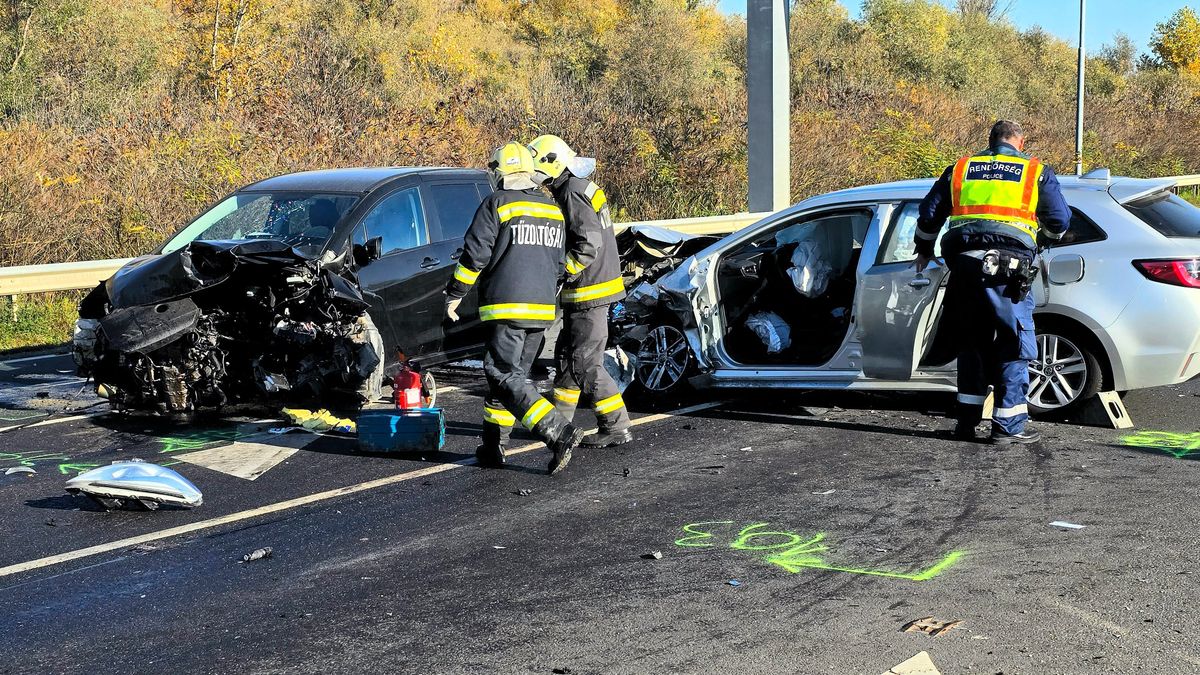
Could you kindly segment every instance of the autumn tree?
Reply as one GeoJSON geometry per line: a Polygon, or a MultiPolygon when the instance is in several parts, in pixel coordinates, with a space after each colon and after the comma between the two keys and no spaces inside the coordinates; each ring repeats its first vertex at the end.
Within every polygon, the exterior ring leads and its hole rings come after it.
{"type": "Polygon", "coordinates": [[[1169,68],[1190,73],[1200,73],[1200,17],[1191,7],[1184,7],[1176,12],[1169,20],[1157,25],[1150,44],[1152,49],[1161,63],[1169,68]]]}

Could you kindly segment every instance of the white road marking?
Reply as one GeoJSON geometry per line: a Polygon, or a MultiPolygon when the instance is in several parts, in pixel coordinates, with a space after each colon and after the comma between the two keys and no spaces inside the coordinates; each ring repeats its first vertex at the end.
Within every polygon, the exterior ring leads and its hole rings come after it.
{"type": "MultiPolygon", "coordinates": [[[[290,457],[298,451],[300,447],[289,447],[285,445],[269,444],[245,440],[240,440],[225,446],[181,454],[179,456],[180,461],[189,463],[250,481],[254,480],[290,457]]],[[[305,445],[314,439],[307,437],[301,445],[305,445]]]]}
{"type": "MultiPolygon", "coordinates": [[[[300,497],[210,519],[96,545],[0,568],[0,577],[8,576],[168,538],[199,531],[349,495],[432,475],[475,464],[475,458],[471,457],[451,463],[438,464],[420,469],[300,497]]],[[[637,426],[717,407],[726,401],[717,401],[690,406],[669,412],[650,415],[633,420],[632,425],[637,426]]],[[[521,454],[546,447],[542,442],[536,442],[508,451],[509,456],[521,454]]]]}
{"type": "Polygon", "coordinates": [[[69,352],[59,353],[36,356],[13,359],[7,359],[3,361],[0,361],[0,364],[9,364],[29,362],[34,361],[65,356],[69,356],[69,352]]]}
{"type": "Polygon", "coordinates": [[[0,433],[20,428],[29,428],[53,425],[73,421],[84,419],[104,414],[110,411],[104,410],[88,414],[49,419],[30,424],[20,424],[4,427],[0,427],[0,433]]]}

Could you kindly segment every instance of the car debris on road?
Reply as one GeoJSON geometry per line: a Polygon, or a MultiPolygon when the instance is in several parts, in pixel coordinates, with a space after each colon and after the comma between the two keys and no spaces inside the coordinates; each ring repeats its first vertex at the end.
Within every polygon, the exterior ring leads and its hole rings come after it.
{"type": "Polygon", "coordinates": [[[113,462],[111,465],[88,470],[68,480],[64,489],[71,494],[82,494],[92,499],[106,510],[112,510],[128,505],[136,504],[147,510],[156,510],[161,504],[193,509],[203,503],[203,496],[200,490],[184,477],[172,469],[139,460],[113,462]]]}
{"type": "Polygon", "coordinates": [[[253,561],[273,557],[273,549],[270,547],[263,547],[243,556],[239,564],[242,564],[253,561]]]}

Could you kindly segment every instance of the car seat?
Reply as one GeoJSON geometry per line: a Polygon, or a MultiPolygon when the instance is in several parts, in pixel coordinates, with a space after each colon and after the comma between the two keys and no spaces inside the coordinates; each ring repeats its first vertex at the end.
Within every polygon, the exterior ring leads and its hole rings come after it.
{"type": "Polygon", "coordinates": [[[311,201],[306,208],[307,222],[307,227],[300,233],[303,238],[324,239],[328,238],[337,222],[338,218],[338,212],[332,200],[324,198],[319,198],[311,201]]]}

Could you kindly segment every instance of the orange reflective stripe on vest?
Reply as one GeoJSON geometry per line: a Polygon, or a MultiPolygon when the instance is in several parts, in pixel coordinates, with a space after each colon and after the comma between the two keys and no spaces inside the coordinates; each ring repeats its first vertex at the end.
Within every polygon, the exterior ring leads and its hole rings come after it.
{"type": "Polygon", "coordinates": [[[954,166],[951,189],[952,205],[950,221],[974,219],[983,219],[1001,222],[1035,238],[1038,230],[1037,216],[1038,186],[1042,168],[1038,159],[1006,155],[982,155],[961,158],[954,166]]]}

